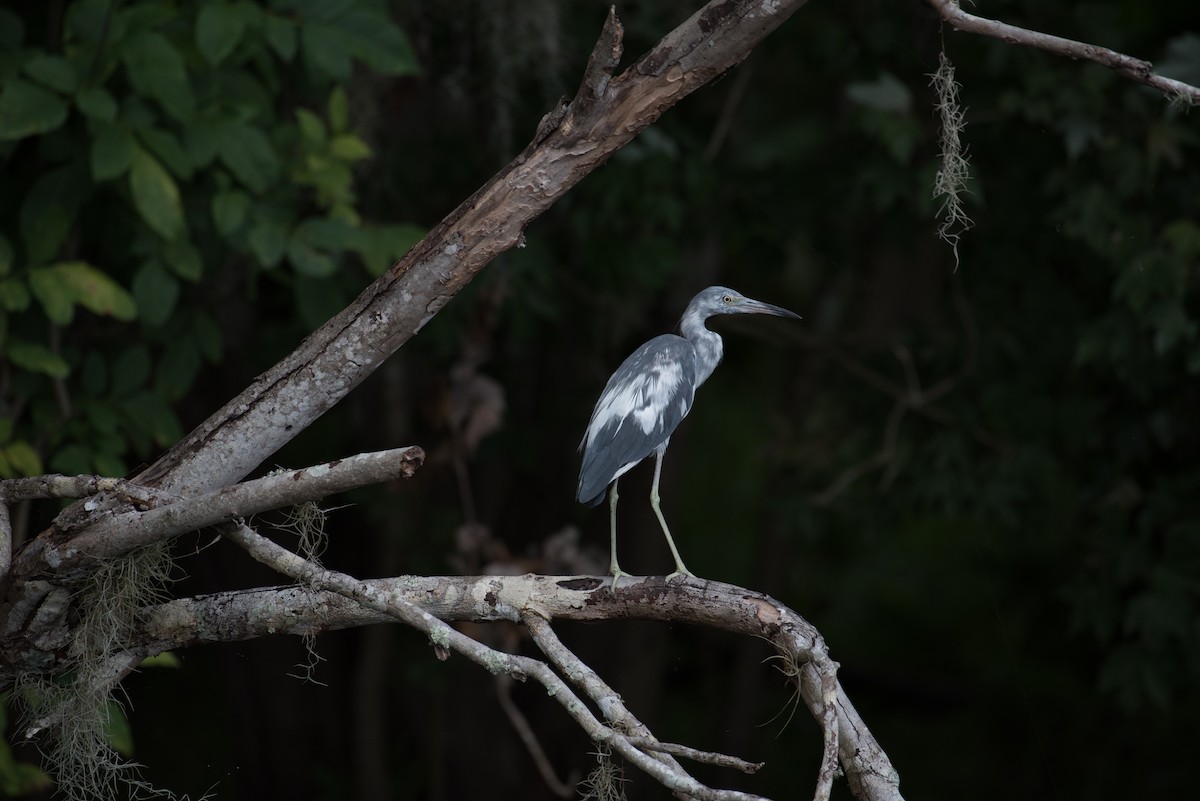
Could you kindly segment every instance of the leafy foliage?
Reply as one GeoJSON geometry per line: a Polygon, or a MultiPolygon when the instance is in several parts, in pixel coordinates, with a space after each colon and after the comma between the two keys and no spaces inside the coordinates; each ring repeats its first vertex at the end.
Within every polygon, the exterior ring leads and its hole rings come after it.
{"type": "Polygon", "coordinates": [[[316,325],[330,312],[312,298],[341,293],[340,282],[356,253],[375,275],[412,243],[411,227],[373,225],[362,220],[353,186],[355,170],[373,151],[352,129],[345,85],[358,62],[384,75],[411,74],[418,67],[406,39],[379,3],[358,4],[215,2],[183,5],[165,0],[122,5],[100,0],[67,3],[59,30],[43,31],[8,9],[0,9],[0,157],[7,191],[0,207],[0,352],[8,369],[3,398],[6,417],[0,476],[56,471],[125,474],[131,457],[144,457],[181,435],[172,405],[187,395],[206,361],[217,365],[231,343],[223,341],[220,304],[209,289],[215,277],[290,287],[305,325],[316,325]],[[296,99],[325,98],[310,108],[296,99]]]}

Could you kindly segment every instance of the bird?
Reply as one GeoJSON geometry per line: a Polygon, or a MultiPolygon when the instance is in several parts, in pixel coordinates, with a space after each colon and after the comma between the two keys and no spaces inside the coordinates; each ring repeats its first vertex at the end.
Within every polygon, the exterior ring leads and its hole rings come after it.
{"type": "Polygon", "coordinates": [[[709,317],[730,314],[762,314],[797,319],[801,316],[783,308],[748,298],[729,288],[714,285],[701,291],[688,303],[679,325],[680,334],[665,334],[653,338],[631,353],[610,377],[595,406],[579,448],[583,453],[576,497],[579,502],[595,508],[609,495],[611,544],[610,570],[614,590],[620,577],[626,575],[619,567],[616,545],[616,513],[619,478],[651,454],[656,456],[650,502],[674,558],[676,569],[666,580],[682,575],[695,577],[682,561],[660,507],[659,484],[662,460],[673,432],[692,408],[696,390],[708,379],[723,358],[723,339],[704,325],[709,317]]]}

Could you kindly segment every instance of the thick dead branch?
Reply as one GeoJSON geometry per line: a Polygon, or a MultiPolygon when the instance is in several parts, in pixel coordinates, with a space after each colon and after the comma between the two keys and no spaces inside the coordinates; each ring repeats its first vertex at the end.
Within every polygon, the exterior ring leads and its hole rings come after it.
{"type": "MultiPolygon", "coordinates": [[[[438,619],[448,621],[519,621],[524,614],[551,620],[600,621],[624,618],[690,623],[763,638],[802,670],[800,690],[809,708],[819,718],[832,714],[837,726],[836,749],[844,773],[860,799],[900,799],[897,773],[837,682],[835,667],[818,632],[795,612],[764,594],[727,584],[702,580],[622,579],[615,591],[610,590],[611,578],[524,575],[471,577],[401,577],[360,582],[409,601],[438,619]],[[826,705],[829,680],[833,685],[837,702],[826,705]]],[[[262,588],[178,600],[146,609],[143,627],[134,644],[154,652],[203,643],[249,639],[280,633],[302,634],[379,623],[393,618],[387,614],[330,593],[301,588],[262,588]]]]}
{"type": "MultiPolygon", "coordinates": [[[[83,533],[62,545],[46,544],[43,559],[52,568],[63,572],[88,561],[119,556],[163,539],[239,518],[320,498],[359,487],[412,476],[424,460],[424,451],[417,446],[357,455],[298,470],[278,471],[262,478],[244,482],[204,495],[180,499],[146,511],[137,510],[110,515],[89,524],[83,533]]],[[[60,522],[60,528],[69,528],[69,524],[60,522]]]]}
{"type": "Polygon", "coordinates": [[[669,789],[706,801],[754,801],[760,797],[750,794],[707,787],[688,774],[672,759],[650,754],[636,747],[623,732],[604,725],[547,664],[530,658],[495,650],[463,634],[394,590],[389,590],[322,567],[262,537],[245,525],[228,525],[221,535],[240,545],[256,560],[313,588],[335,593],[386,616],[403,622],[426,634],[440,659],[451,651],[459,653],[494,674],[506,674],[522,681],[532,678],[544,686],[549,696],[553,697],[595,742],[608,745],[669,789]]]}
{"type": "Polygon", "coordinates": [[[957,30],[983,35],[1009,43],[1031,47],[1073,59],[1090,61],[1106,67],[1130,79],[1156,89],[1173,101],[1183,101],[1192,105],[1200,103],[1200,89],[1187,83],[1155,74],[1152,63],[1102,47],[1031,30],[973,15],[962,10],[957,0],[928,0],[941,16],[957,30]]]}

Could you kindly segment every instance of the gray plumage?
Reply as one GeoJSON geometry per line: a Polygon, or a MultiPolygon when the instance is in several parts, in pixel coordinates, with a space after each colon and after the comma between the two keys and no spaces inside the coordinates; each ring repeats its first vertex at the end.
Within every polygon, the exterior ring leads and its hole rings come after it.
{"type": "Polygon", "coordinates": [[[692,298],[680,322],[681,335],[669,334],[657,336],[633,352],[614,372],[597,402],[582,443],[583,457],[576,498],[589,506],[598,505],[611,485],[613,541],[612,566],[614,579],[620,575],[615,552],[616,480],[639,462],[654,453],[657,458],[651,501],[676,559],[678,572],[690,575],[679,558],[658,506],[658,481],[662,456],[676,427],[690,411],[697,388],[705,382],[723,358],[722,337],[706,328],[705,321],[713,315],[751,313],[797,318],[796,314],[781,308],[749,299],[726,287],[709,287],[692,298]]]}

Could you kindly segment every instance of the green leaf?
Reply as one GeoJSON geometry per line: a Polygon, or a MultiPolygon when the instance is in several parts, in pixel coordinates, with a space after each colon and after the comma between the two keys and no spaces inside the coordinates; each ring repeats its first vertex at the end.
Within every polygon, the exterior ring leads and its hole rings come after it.
{"type": "Polygon", "coordinates": [[[280,58],[286,62],[290,62],[294,57],[297,46],[296,26],[292,21],[274,16],[268,16],[265,25],[264,31],[267,42],[280,58]]]}
{"type": "Polygon", "coordinates": [[[144,386],[149,378],[151,361],[148,349],[141,345],[128,348],[119,355],[113,365],[112,372],[112,396],[117,397],[127,397],[144,386]]]}
{"type": "Polygon", "coordinates": [[[1190,341],[1196,338],[1198,329],[1197,323],[1189,317],[1183,305],[1177,300],[1162,300],[1149,310],[1147,318],[1155,329],[1154,346],[1156,354],[1163,355],[1182,342],[1190,341]]]}
{"type": "Polygon", "coordinates": [[[105,476],[120,477],[128,473],[127,467],[118,455],[105,452],[92,454],[91,464],[95,469],[86,469],[81,472],[88,473],[94,472],[99,475],[105,476]]]}
{"type": "Polygon", "coordinates": [[[0,93],[0,140],[14,140],[49,132],[62,125],[67,115],[67,104],[57,95],[40,87],[17,78],[10,78],[0,93]]]}
{"type": "Polygon", "coordinates": [[[345,306],[347,300],[335,281],[328,278],[314,278],[304,275],[297,275],[294,287],[296,307],[305,326],[310,330],[314,330],[336,314],[345,306]]]}
{"type": "Polygon", "coordinates": [[[318,116],[308,109],[298,108],[295,113],[301,132],[302,138],[311,144],[319,146],[326,142],[326,133],[324,123],[318,116]]]}
{"type": "Polygon", "coordinates": [[[334,133],[342,133],[348,129],[348,101],[346,93],[343,87],[339,85],[334,88],[330,95],[328,103],[328,114],[331,128],[334,133]]]}
{"type": "Polygon", "coordinates": [[[190,391],[201,366],[201,355],[196,343],[191,338],[179,337],[169,342],[159,362],[155,379],[155,389],[161,395],[173,401],[181,399],[190,391]]]}
{"type": "Polygon", "coordinates": [[[29,371],[44,374],[54,378],[65,378],[70,372],[67,362],[61,357],[43,345],[10,339],[6,344],[5,351],[10,361],[16,366],[29,371]]]}
{"type": "Polygon", "coordinates": [[[410,42],[401,29],[376,9],[356,5],[335,21],[337,31],[349,52],[377,72],[392,75],[414,74],[418,72],[418,64],[410,42]]]}
{"type": "Polygon", "coordinates": [[[26,476],[36,476],[44,474],[42,461],[36,450],[27,442],[23,440],[17,440],[3,448],[4,455],[11,466],[20,474],[26,476]]]}
{"type": "Polygon", "coordinates": [[[315,218],[306,220],[296,227],[289,238],[287,253],[289,260],[299,273],[314,277],[328,276],[336,272],[338,265],[336,254],[355,243],[356,231],[343,221],[325,218],[315,218]]]}
{"type": "Polygon", "coordinates": [[[150,128],[138,132],[139,138],[166,166],[173,173],[181,179],[186,181],[191,179],[194,171],[191,157],[174,133],[158,128],[150,128]]]}
{"type": "Polygon", "coordinates": [[[117,105],[111,94],[102,87],[93,87],[80,92],[75,98],[76,105],[83,114],[91,118],[107,122],[114,122],[117,116],[117,105]]]}
{"type": "Polygon", "coordinates": [[[400,224],[388,226],[372,226],[361,229],[357,242],[354,248],[360,255],[368,272],[373,276],[378,277],[388,269],[415,244],[423,239],[426,233],[425,229],[411,224],[400,224]]]}
{"type": "Polygon", "coordinates": [[[210,316],[202,313],[197,313],[192,320],[192,332],[196,342],[205,358],[215,365],[221,361],[222,349],[222,335],[220,329],[210,316]]]}
{"type": "Polygon", "coordinates": [[[58,325],[68,325],[74,316],[75,294],[73,288],[59,277],[56,272],[45,268],[32,270],[28,277],[30,289],[41,305],[48,319],[58,325]]]}
{"type": "Polygon", "coordinates": [[[12,437],[15,421],[12,417],[0,417],[0,444],[7,443],[12,437]]]}
{"type": "Polygon", "coordinates": [[[278,158],[270,142],[262,130],[243,123],[228,123],[220,130],[217,141],[217,152],[221,160],[247,188],[256,193],[264,192],[278,177],[280,166],[278,158]]]}
{"type": "Polygon", "coordinates": [[[846,94],[849,99],[860,105],[873,109],[898,114],[907,114],[911,112],[912,94],[908,87],[892,74],[884,71],[875,81],[852,83],[846,87],[846,94]]]}
{"type": "Polygon", "coordinates": [[[145,262],[134,276],[132,287],[133,294],[137,304],[139,318],[145,325],[153,327],[161,325],[167,321],[173,312],[180,293],[179,281],[164,269],[157,260],[145,262]]]}
{"type": "Polygon", "coordinates": [[[372,153],[370,148],[364,141],[354,134],[342,134],[334,138],[330,144],[330,153],[342,161],[351,162],[358,161],[370,157],[372,153]]]}
{"type": "Polygon", "coordinates": [[[130,423],[151,436],[159,447],[168,447],[182,437],[182,432],[174,413],[162,398],[152,392],[141,392],[123,401],[122,408],[130,423]]]}
{"type": "Polygon", "coordinates": [[[185,60],[168,38],[158,32],[144,32],[127,40],[121,52],[127,78],[137,91],[155,98],[177,121],[188,123],[194,114],[195,97],[188,79],[185,60]]]}
{"type": "Polygon", "coordinates": [[[113,179],[121,176],[128,170],[133,160],[135,149],[135,143],[129,133],[119,126],[105,123],[97,123],[92,141],[91,156],[92,177],[98,182],[113,179]]]}
{"type": "Polygon", "coordinates": [[[41,302],[48,316],[53,322],[64,325],[70,322],[75,303],[81,305],[94,313],[122,320],[132,320],[136,315],[136,308],[132,296],[111,278],[95,267],[84,262],[63,262],[46,267],[36,268],[29,272],[29,284],[34,296],[41,302]]]}
{"type": "Polygon", "coordinates": [[[109,745],[122,756],[131,757],[134,752],[132,729],[119,704],[110,700],[107,703],[108,716],[106,730],[106,735],[109,745]]]}
{"type": "Polygon", "coordinates": [[[149,657],[140,662],[138,666],[140,668],[152,667],[167,668],[182,668],[182,660],[173,652],[167,651],[162,653],[149,657]]]}
{"type": "Polygon", "coordinates": [[[94,431],[119,437],[120,417],[113,404],[105,400],[80,399],[79,406],[94,431]]]}
{"type": "Polygon", "coordinates": [[[241,227],[245,220],[250,203],[250,197],[240,190],[228,190],[215,193],[212,203],[212,215],[215,227],[221,235],[227,237],[237,232],[241,227]]]}
{"type": "Polygon", "coordinates": [[[162,257],[171,271],[176,275],[185,280],[193,282],[199,281],[203,274],[203,263],[199,252],[187,241],[182,240],[171,243],[164,251],[162,257]]]}
{"type": "Polygon", "coordinates": [[[77,444],[70,444],[58,451],[51,459],[49,464],[52,471],[68,475],[78,475],[90,473],[93,467],[91,453],[85,448],[77,444]]]}
{"type": "Polygon", "coordinates": [[[278,264],[282,258],[287,244],[288,234],[286,225],[272,219],[262,219],[256,222],[249,236],[249,242],[251,249],[262,266],[269,268],[278,264]]]}
{"type": "Polygon", "coordinates": [[[301,40],[304,50],[304,57],[309,70],[318,76],[340,81],[350,78],[352,67],[352,57],[344,39],[336,28],[325,24],[309,22],[301,27],[301,40]]]}
{"type": "Polygon", "coordinates": [[[359,231],[342,219],[315,217],[303,221],[297,228],[297,234],[315,246],[334,251],[338,251],[355,246],[358,242],[359,231]]]}
{"type": "Polygon", "coordinates": [[[298,273],[313,277],[329,276],[337,271],[337,262],[331,255],[316,248],[312,243],[293,233],[288,242],[287,254],[290,261],[298,273]]]}
{"type": "Polygon", "coordinates": [[[215,66],[221,63],[235,48],[243,35],[244,27],[244,18],[234,5],[223,3],[210,3],[203,5],[197,17],[195,38],[197,46],[209,63],[215,66]]]}
{"type": "Polygon", "coordinates": [[[25,310],[30,302],[30,294],[23,281],[17,278],[7,278],[0,280],[0,308],[10,312],[17,312],[25,310]]]}
{"type": "Polygon", "coordinates": [[[167,240],[173,240],[182,234],[184,227],[183,210],[178,188],[170,175],[154,157],[144,150],[138,149],[135,155],[130,176],[130,185],[137,210],[148,225],[167,240]]]}
{"type": "Polygon", "coordinates": [[[80,202],[86,189],[87,175],[68,166],[42,174],[37,180],[22,201],[19,219],[27,260],[34,263],[49,261],[55,258],[74,220],[80,202]]]}
{"type": "Polygon", "coordinates": [[[200,169],[207,168],[217,156],[221,125],[211,120],[199,120],[186,127],[183,133],[185,146],[195,168],[200,169]]]}
{"type": "Polygon", "coordinates": [[[69,94],[74,91],[78,84],[78,80],[74,69],[67,60],[59,56],[41,55],[31,59],[23,65],[25,73],[35,80],[47,87],[64,94],[69,94]]]}

